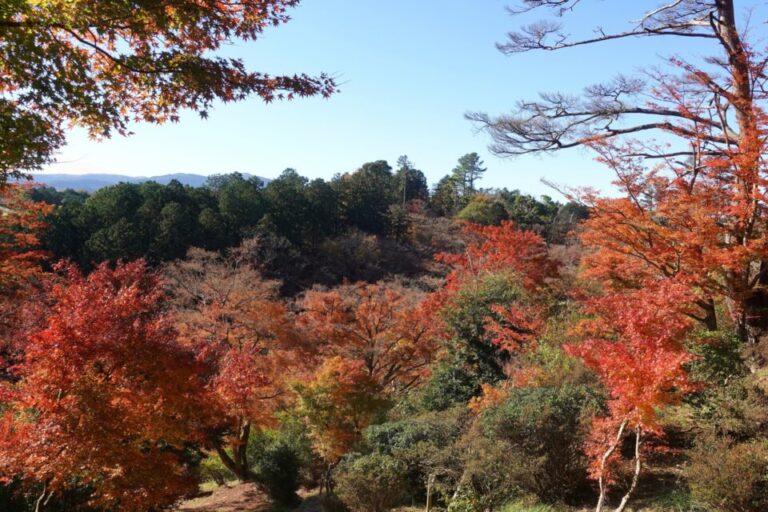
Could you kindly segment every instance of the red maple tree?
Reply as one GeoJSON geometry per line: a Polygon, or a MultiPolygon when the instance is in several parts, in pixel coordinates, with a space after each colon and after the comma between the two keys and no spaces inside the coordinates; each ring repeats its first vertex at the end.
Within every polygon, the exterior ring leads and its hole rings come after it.
{"type": "MultiPolygon", "coordinates": [[[[543,238],[531,231],[517,230],[512,222],[504,221],[498,226],[485,226],[467,223],[463,230],[470,240],[462,253],[440,253],[435,256],[436,260],[447,265],[450,269],[444,285],[425,300],[421,308],[423,315],[435,324],[439,323],[439,313],[466,284],[480,276],[501,272],[514,272],[519,279],[525,291],[533,295],[544,292],[557,276],[559,267],[558,263],[550,257],[546,243],[543,238]]],[[[530,337],[541,325],[539,315],[532,310],[513,307],[505,312],[498,308],[494,311],[502,319],[489,319],[493,337],[501,345],[508,345],[510,349],[521,342],[530,341],[530,337]],[[513,331],[517,331],[520,337],[516,337],[513,331]]]]}
{"type": "Polygon", "coordinates": [[[647,434],[662,434],[657,415],[661,408],[678,402],[683,396],[697,387],[689,380],[685,367],[693,358],[684,345],[694,321],[687,314],[694,299],[688,285],[670,279],[644,280],[638,289],[609,293],[587,300],[584,309],[591,316],[579,325],[577,331],[584,339],[581,343],[565,346],[569,353],[582,359],[588,367],[594,370],[609,393],[608,414],[595,419],[587,451],[592,459],[592,474],[600,484],[599,511],[603,505],[608,486],[613,480],[615,465],[619,458],[618,447],[628,432],[635,432],[635,473],[630,487],[619,509],[623,509],[637,484],[641,465],[643,436],[647,434]]]}
{"type": "Polygon", "coordinates": [[[437,260],[450,266],[451,270],[447,279],[446,289],[450,291],[460,286],[462,280],[468,276],[489,272],[512,269],[520,274],[525,289],[536,290],[544,286],[549,278],[556,276],[558,265],[549,256],[546,243],[542,237],[531,231],[518,230],[511,221],[503,221],[499,226],[486,226],[468,223],[462,230],[471,240],[462,254],[441,253],[435,256],[437,260]]]}
{"type": "Polygon", "coordinates": [[[64,275],[49,291],[50,308],[41,308],[42,327],[25,340],[23,361],[12,369],[17,383],[3,387],[3,413],[0,425],[0,476],[7,481],[17,476],[43,487],[42,501],[73,486],[92,489],[90,505],[137,512],[171,503],[196,487],[195,479],[184,462],[183,451],[186,442],[203,441],[198,432],[206,424],[203,388],[194,354],[179,345],[176,332],[163,307],[164,292],[157,277],[148,271],[143,263],[118,264],[114,270],[103,264],[86,277],[70,265],[59,266],[64,275]]]}
{"type": "Polygon", "coordinates": [[[28,198],[27,193],[30,187],[18,185],[0,186],[0,381],[10,378],[8,370],[20,356],[19,336],[21,332],[35,322],[27,314],[26,301],[35,296],[39,296],[42,273],[41,264],[47,255],[40,248],[38,236],[45,226],[45,216],[51,211],[51,207],[42,203],[35,203],[28,198]]]}
{"type": "Polygon", "coordinates": [[[193,248],[186,259],[170,266],[167,271],[174,307],[174,318],[183,344],[195,353],[198,362],[205,366],[205,383],[213,401],[218,423],[211,441],[223,463],[241,480],[252,479],[247,447],[252,431],[274,423],[274,412],[287,399],[288,383],[312,367],[312,354],[307,351],[295,331],[292,318],[286,306],[277,295],[277,282],[265,280],[248,262],[241,251],[235,250],[226,256],[193,248]]]}
{"type": "Polygon", "coordinates": [[[15,185],[0,186],[0,288],[5,296],[10,293],[27,279],[36,273],[40,272],[40,263],[46,254],[41,250],[38,235],[46,225],[44,217],[53,209],[49,205],[32,201],[26,196],[29,186],[15,185]]]}

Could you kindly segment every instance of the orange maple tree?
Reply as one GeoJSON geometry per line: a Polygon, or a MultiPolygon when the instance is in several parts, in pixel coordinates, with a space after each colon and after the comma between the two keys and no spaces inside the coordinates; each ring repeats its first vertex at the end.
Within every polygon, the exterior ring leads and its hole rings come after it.
{"type": "Polygon", "coordinates": [[[385,411],[390,403],[378,384],[367,371],[363,361],[346,359],[337,355],[323,360],[311,381],[305,384],[299,383],[295,388],[300,397],[300,409],[311,428],[310,432],[315,450],[331,467],[346,454],[350,452],[360,440],[360,433],[385,411]]]}
{"type": "Polygon", "coordinates": [[[206,420],[203,388],[194,354],[177,343],[177,334],[163,307],[164,291],[157,277],[148,271],[143,263],[118,264],[114,270],[103,264],[86,277],[70,265],[59,266],[64,275],[49,291],[50,308],[41,308],[42,327],[25,339],[23,360],[12,369],[17,383],[2,387],[2,418],[0,422],[0,476],[6,481],[21,475],[25,482],[42,486],[41,503],[74,486],[91,489],[90,506],[138,512],[169,504],[197,487],[194,477],[184,459],[183,450],[187,442],[204,442],[199,433],[206,420]]]}
{"type": "Polygon", "coordinates": [[[323,357],[339,357],[353,361],[361,361],[367,374],[384,390],[408,389],[429,373],[428,365],[437,347],[428,324],[422,321],[417,311],[422,297],[420,293],[394,284],[379,283],[373,284],[360,283],[352,285],[343,285],[328,291],[314,290],[307,292],[299,304],[302,310],[298,321],[315,343],[315,347],[323,357]]]}
{"type": "MultiPolygon", "coordinates": [[[[647,413],[625,422],[625,413],[666,404],[665,385],[684,385],[672,383],[687,355],[678,347],[683,334],[698,327],[716,331],[726,325],[718,307],[722,303],[751,355],[747,360],[753,372],[766,363],[765,348],[768,338],[768,213],[766,170],[766,55],[747,42],[748,19],[740,19],[736,0],[671,1],[650,5],[646,2],[626,2],[627,7],[640,10],[623,30],[598,27],[583,38],[563,28],[563,20],[589,3],[578,0],[520,0],[514,13],[549,12],[552,18],[535,21],[509,33],[507,42],[497,45],[502,52],[557,51],[618,41],[663,39],[691,41],[699,50],[685,60],[670,58],[667,67],[648,69],[636,77],[624,75],[587,87],[581,96],[548,92],[535,101],[520,101],[515,112],[493,118],[485,114],[470,114],[493,138],[492,152],[503,155],[552,152],[584,145],[598,151],[599,159],[615,172],[622,197],[609,199],[590,192],[578,194],[592,210],[582,238],[588,252],[582,277],[592,279],[588,290],[597,296],[585,303],[611,336],[591,338],[573,354],[581,355],[604,380],[614,399],[612,419],[622,427],[647,428],[647,413]],[[670,332],[653,332],[650,317],[670,324],[670,332]],[[653,292],[681,303],[658,304],[653,292]],[[658,375],[641,364],[644,359],[658,364],[658,375]],[[643,380],[635,380],[634,373],[648,379],[646,396],[643,380]]],[[[604,446],[616,447],[618,442],[605,436],[604,446]]],[[[642,433],[636,432],[638,451],[642,433]]],[[[624,499],[617,510],[627,507],[624,499]]]]}
{"type": "Polygon", "coordinates": [[[613,289],[634,288],[647,277],[671,278],[695,289],[695,306],[688,314],[712,331],[722,327],[724,318],[718,318],[717,303],[724,304],[741,340],[753,354],[748,363],[753,371],[764,363],[759,346],[768,333],[768,203],[768,179],[765,160],[768,117],[763,107],[768,97],[763,86],[765,56],[756,52],[734,32],[726,45],[725,75],[708,66],[670,59],[671,72],[654,74],[645,109],[663,109],[670,121],[657,125],[668,137],[663,141],[618,138],[618,134],[584,139],[581,143],[597,151],[598,159],[614,172],[622,197],[608,199],[588,190],[574,194],[592,209],[581,238],[590,253],[585,261],[588,276],[613,289]]]}
{"type": "Polygon", "coordinates": [[[174,318],[183,344],[194,351],[198,361],[206,367],[206,385],[216,403],[214,408],[220,415],[220,429],[212,441],[222,462],[241,480],[252,479],[251,470],[247,455],[247,445],[253,429],[268,425],[274,421],[274,412],[286,395],[289,380],[298,377],[305,367],[311,367],[311,354],[305,350],[293,327],[293,322],[286,305],[278,299],[277,282],[265,280],[248,262],[241,251],[233,250],[228,257],[198,249],[191,249],[186,260],[170,265],[167,273],[175,308],[174,318]],[[305,359],[303,364],[297,364],[297,359],[305,359]]]}
{"type": "Polygon", "coordinates": [[[429,365],[438,347],[436,339],[428,323],[424,322],[418,310],[422,295],[394,284],[379,283],[375,284],[358,283],[353,285],[343,285],[330,290],[311,290],[299,302],[300,309],[299,322],[309,340],[313,342],[322,362],[313,379],[299,390],[320,452],[332,463],[356,443],[360,434],[390,397],[413,386],[429,374],[429,365]]]}
{"type": "Polygon", "coordinates": [[[620,457],[618,448],[628,432],[635,432],[635,472],[629,489],[617,510],[623,510],[638,481],[641,466],[643,437],[649,434],[662,435],[657,416],[661,408],[679,402],[682,396],[697,388],[688,376],[684,366],[694,358],[686,349],[685,342],[692,329],[693,319],[687,314],[695,299],[686,283],[679,283],[669,279],[647,279],[635,290],[623,290],[591,298],[584,303],[584,311],[591,316],[575,329],[585,340],[565,347],[569,353],[582,359],[598,376],[609,394],[607,414],[594,420],[587,451],[592,460],[592,476],[598,480],[600,488],[598,511],[603,507],[608,487],[613,481],[615,467],[620,457]]]}
{"type": "Polygon", "coordinates": [[[528,302],[524,304],[512,304],[506,307],[498,304],[491,305],[491,310],[494,314],[486,319],[484,326],[486,333],[490,338],[492,343],[500,349],[510,353],[514,353],[535,346],[538,336],[542,331],[546,322],[544,309],[538,305],[528,302]]]}
{"type": "Polygon", "coordinates": [[[519,274],[526,289],[534,291],[546,286],[547,280],[557,275],[558,264],[550,258],[546,243],[542,237],[531,231],[517,230],[511,221],[504,221],[498,226],[486,226],[468,223],[464,226],[463,233],[471,239],[462,254],[440,253],[435,256],[436,260],[451,267],[444,289],[447,294],[455,292],[468,277],[490,272],[512,269],[519,274]]]}
{"type": "MultiPolygon", "coordinates": [[[[596,421],[591,451],[597,464],[593,473],[602,485],[598,509],[604,502],[612,462],[617,458],[617,447],[627,430],[634,430],[636,439],[635,474],[630,491],[634,489],[640,469],[642,433],[656,433],[652,413],[692,389],[682,368],[691,357],[681,346],[684,336],[697,328],[715,331],[732,322],[745,345],[748,365],[753,372],[765,363],[765,345],[768,332],[768,211],[765,157],[767,117],[760,105],[768,96],[753,78],[762,75],[763,60],[740,41],[736,41],[739,50],[732,57],[730,83],[723,88],[719,74],[673,59],[671,64],[680,71],[680,76],[659,75],[652,96],[656,105],[663,104],[691,123],[684,128],[670,123],[665,129],[684,140],[684,146],[672,150],[668,144],[637,140],[597,139],[585,142],[599,153],[599,159],[614,172],[623,197],[607,198],[586,190],[577,195],[592,209],[580,237],[587,251],[581,276],[592,283],[587,306],[614,337],[593,339],[571,349],[599,374],[612,394],[611,415],[596,421]],[[722,318],[719,305],[724,304],[727,318],[722,318]]],[[[626,496],[617,509],[626,507],[626,496]]]]}
{"type": "MultiPolygon", "coordinates": [[[[762,153],[764,128],[752,127],[755,137],[760,140],[759,149],[735,149],[729,154],[707,156],[703,151],[695,161],[669,162],[647,169],[637,159],[638,148],[633,143],[596,145],[602,160],[615,171],[626,196],[619,198],[604,198],[591,193],[582,194],[582,200],[592,208],[581,238],[590,252],[585,259],[586,277],[598,280],[603,286],[613,289],[637,287],[640,282],[651,276],[674,279],[702,292],[695,297],[695,307],[689,314],[707,329],[716,330],[722,323],[716,312],[716,303],[724,301],[743,341],[752,345],[759,344],[768,326],[768,310],[765,286],[768,282],[768,232],[763,228],[766,221],[766,182],[764,164],[755,151],[762,153]]],[[[692,145],[703,144],[693,139],[692,145]]]]}

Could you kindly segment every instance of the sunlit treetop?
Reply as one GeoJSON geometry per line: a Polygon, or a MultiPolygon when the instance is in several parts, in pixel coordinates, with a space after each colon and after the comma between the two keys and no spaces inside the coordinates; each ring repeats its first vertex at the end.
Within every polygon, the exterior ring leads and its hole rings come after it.
{"type": "Polygon", "coordinates": [[[247,70],[241,59],[217,57],[215,51],[233,39],[254,40],[268,27],[279,25],[288,20],[287,9],[297,5],[299,0],[153,0],[126,1],[108,0],[95,2],[86,0],[9,0],[0,6],[0,180],[37,168],[51,160],[54,151],[64,143],[64,131],[71,125],[86,127],[92,136],[104,137],[114,133],[127,134],[129,121],[161,122],[177,120],[180,109],[192,109],[204,117],[215,100],[229,102],[256,95],[267,101],[317,95],[328,96],[336,89],[333,79],[325,74],[313,78],[307,75],[277,76],[247,70]]]}

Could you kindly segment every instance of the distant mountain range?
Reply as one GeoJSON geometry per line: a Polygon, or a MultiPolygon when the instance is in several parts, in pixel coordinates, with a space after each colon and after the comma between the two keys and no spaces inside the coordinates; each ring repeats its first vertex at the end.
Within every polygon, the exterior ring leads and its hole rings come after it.
{"type": "MultiPolygon", "coordinates": [[[[175,173],[156,176],[140,177],[112,174],[84,174],[80,175],[66,174],[42,173],[33,173],[34,181],[60,190],[71,189],[92,192],[104,187],[123,182],[128,183],[140,183],[152,181],[165,185],[174,180],[193,187],[199,187],[204,185],[209,176],[186,173],[175,173]]],[[[271,180],[259,177],[265,185],[271,180]]],[[[253,177],[254,175],[242,172],[243,177],[253,177]]]]}

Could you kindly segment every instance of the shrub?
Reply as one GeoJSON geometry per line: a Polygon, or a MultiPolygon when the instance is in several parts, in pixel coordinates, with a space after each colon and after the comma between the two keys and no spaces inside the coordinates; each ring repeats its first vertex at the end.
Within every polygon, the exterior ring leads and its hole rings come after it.
{"type": "Polygon", "coordinates": [[[688,348],[697,358],[688,365],[691,376],[695,381],[706,383],[713,386],[720,386],[736,378],[746,376],[747,370],[741,356],[743,345],[740,339],[734,334],[727,332],[716,332],[707,331],[699,333],[693,333],[693,341],[688,348]]]}
{"type": "Polygon", "coordinates": [[[691,462],[687,469],[687,475],[693,499],[715,510],[725,512],[755,512],[768,510],[768,442],[762,440],[739,443],[732,443],[726,439],[711,437],[701,440],[691,454],[691,462]]]}
{"type": "Polygon", "coordinates": [[[297,491],[303,482],[312,485],[311,479],[306,473],[311,470],[314,459],[312,452],[311,443],[303,427],[295,417],[283,414],[279,419],[279,424],[276,429],[267,429],[258,431],[251,437],[248,448],[248,457],[251,462],[251,470],[256,480],[264,486],[272,499],[283,504],[295,504],[298,500],[297,491]]]}
{"type": "Polygon", "coordinates": [[[500,510],[500,512],[558,512],[560,509],[550,505],[538,503],[535,499],[521,499],[505,504],[500,510]]]}
{"type": "MultiPolygon", "coordinates": [[[[601,408],[601,401],[594,390],[586,386],[576,385],[564,385],[559,387],[513,388],[508,397],[502,404],[484,412],[478,425],[483,436],[479,439],[492,443],[486,451],[488,461],[477,460],[473,463],[478,467],[499,467],[494,473],[499,484],[509,489],[515,489],[522,495],[533,495],[545,503],[574,501],[590,491],[587,471],[588,461],[582,449],[591,417],[601,408]]],[[[486,444],[479,440],[481,447],[486,444]]]]}
{"type": "Polygon", "coordinates": [[[298,502],[298,497],[296,493],[299,487],[300,463],[299,457],[293,447],[280,443],[267,447],[253,466],[253,471],[258,482],[262,483],[271,497],[280,503],[291,504],[298,502]]]}
{"type": "Polygon", "coordinates": [[[687,486],[683,486],[662,491],[662,494],[651,499],[648,504],[654,510],[658,509],[665,512],[712,512],[712,510],[696,501],[694,499],[687,486]]]}
{"type": "Polygon", "coordinates": [[[431,375],[422,387],[417,398],[417,406],[428,411],[443,411],[460,404],[464,404],[472,398],[479,395],[482,389],[482,384],[498,382],[503,375],[498,364],[485,354],[456,342],[450,353],[433,367],[431,375]]]}
{"type": "Polygon", "coordinates": [[[317,510],[321,512],[349,512],[349,510],[343,502],[336,496],[332,494],[321,494],[323,495],[313,497],[305,501],[302,505],[301,510],[310,510],[314,511],[317,510]]]}
{"type": "Polygon", "coordinates": [[[459,425],[464,408],[457,408],[452,410],[439,413],[428,413],[418,416],[368,427],[364,433],[365,444],[377,453],[388,455],[406,454],[419,444],[428,444],[442,447],[454,442],[459,434],[459,425]]]}
{"type": "MultiPolygon", "coordinates": [[[[14,477],[10,482],[0,483],[0,512],[30,512],[36,509],[36,503],[43,489],[43,485],[24,482],[14,477]]],[[[73,486],[58,495],[49,497],[41,509],[47,512],[100,512],[103,510],[90,507],[87,504],[92,495],[93,488],[75,485],[72,478],[73,486]]]]}
{"type": "Polygon", "coordinates": [[[462,427],[468,418],[467,409],[462,406],[438,413],[428,413],[369,427],[364,432],[365,445],[375,453],[392,456],[403,464],[405,481],[402,490],[403,497],[409,501],[422,502],[426,500],[426,488],[430,475],[439,476],[432,483],[433,497],[439,501],[455,491],[454,481],[461,475],[461,466],[452,455],[454,446],[460,435],[462,427]]]}
{"type": "Polygon", "coordinates": [[[20,482],[16,480],[10,481],[12,482],[0,484],[0,510],[7,512],[26,512],[32,508],[31,499],[27,499],[20,491],[20,482]]]}
{"type": "Polygon", "coordinates": [[[336,481],[336,492],[343,502],[354,512],[384,512],[390,510],[400,502],[401,498],[400,490],[404,484],[404,473],[406,469],[402,463],[391,456],[378,454],[370,454],[345,461],[337,468],[336,481]]]}
{"type": "Polygon", "coordinates": [[[452,500],[447,508],[447,512],[475,512],[479,510],[476,501],[477,501],[476,496],[469,493],[461,493],[452,500]]]}
{"type": "MultiPolygon", "coordinates": [[[[511,456],[507,443],[484,436],[475,428],[465,435],[461,442],[463,458],[463,471],[459,479],[462,489],[459,511],[465,509],[477,512],[495,509],[507,501],[525,493],[524,488],[531,484],[521,485],[529,474],[522,458],[511,456]]],[[[452,500],[451,505],[456,506],[452,500]]]]}
{"type": "Polygon", "coordinates": [[[483,195],[478,195],[473,197],[469,203],[457,215],[458,219],[482,225],[499,225],[503,221],[510,218],[504,205],[496,199],[492,197],[483,195]]]}
{"type": "Polygon", "coordinates": [[[740,378],[731,379],[727,384],[710,387],[692,401],[696,406],[694,419],[707,435],[725,437],[735,442],[743,442],[768,435],[768,369],[763,369],[755,374],[740,378]]]}

